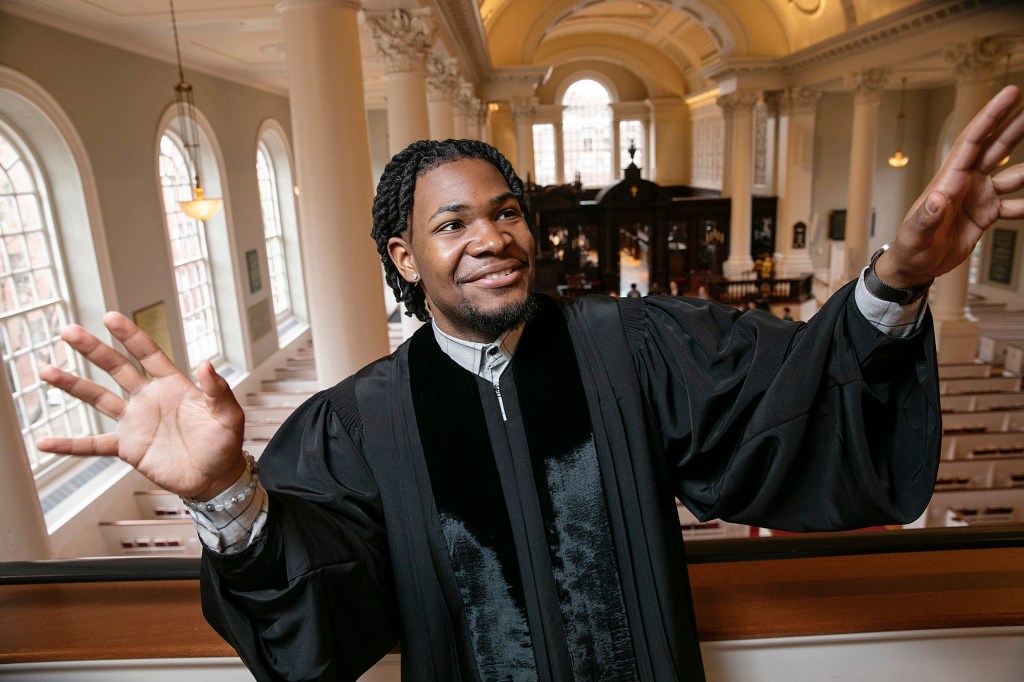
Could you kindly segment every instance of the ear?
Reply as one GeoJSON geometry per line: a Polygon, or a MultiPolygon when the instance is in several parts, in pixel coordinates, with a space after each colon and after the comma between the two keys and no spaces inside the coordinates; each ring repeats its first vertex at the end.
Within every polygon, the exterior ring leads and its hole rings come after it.
{"type": "Polygon", "coordinates": [[[416,267],[415,258],[412,251],[411,245],[402,237],[391,237],[388,242],[387,247],[388,254],[398,270],[400,276],[408,282],[415,284],[419,282],[419,273],[416,267]]]}

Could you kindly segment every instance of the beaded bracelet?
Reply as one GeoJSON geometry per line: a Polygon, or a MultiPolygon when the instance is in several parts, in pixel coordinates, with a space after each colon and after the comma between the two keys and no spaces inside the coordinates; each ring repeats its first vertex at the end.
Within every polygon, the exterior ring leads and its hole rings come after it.
{"type": "Polygon", "coordinates": [[[186,497],[181,498],[186,507],[194,511],[207,512],[218,512],[227,511],[253,494],[259,482],[259,469],[255,458],[246,451],[242,451],[247,461],[250,479],[244,490],[233,495],[223,502],[213,502],[218,499],[219,495],[207,501],[200,501],[186,497]]]}

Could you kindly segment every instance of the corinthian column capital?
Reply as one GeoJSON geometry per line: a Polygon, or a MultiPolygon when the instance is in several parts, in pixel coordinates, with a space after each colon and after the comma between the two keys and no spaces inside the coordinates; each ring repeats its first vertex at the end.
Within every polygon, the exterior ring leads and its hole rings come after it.
{"type": "Polygon", "coordinates": [[[762,97],[762,92],[758,90],[738,90],[717,98],[717,103],[724,111],[726,115],[730,115],[739,110],[750,110],[762,97]]]}
{"type": "Polygon", "coordinates": [[[850,73],[845,79],[847,85],[852,89],[855,102],[863,104],[876,103],[880,101],[884,86],[888,81],[890,74],[887,70],[874,68],[865,71],[850,73]]]}
{"type": "Polygon", "coordinates": [[[454,96],[459,79],[459,71],[456,58],[444,58],[431,54],[426,58],[428,94],[431,100],[438,100],[454,96]]]}
{"type": "Polygon", "coordinates": [[[526,124],[532,124],[535,118],[537,102],[536,98],[518,98],[509,100],[509,105],[513,115],[517,123],[526,124]]]}
{"type": "Polygon", "coordinates": [[[783,112],[791,115],[806,114],[813,114],[816,110],[817,104],[822,91],[804,87],[795,87],[787,90],[782,97],[781,104],[783,112]]]}
{"type": "Polygon", "coordinates": [[[365,20],[373,38],[378,54],[382,61],[386,74],[425,70],[427,55],[433,43],[433,29],[430,10],[426,8],[411,10],[396,9],[382,13],[365,13],[365,20]]]}
{"type": "Polygon", "coordinates": [[[998,62],[1012,52],[1014,48],[1014,42],[1006,37],[994,36],[985,38],[976,38],[970,43],[959,43],[948,46],[944,51],[944,58],[953,66],[959,84],[968,84],[987,81],[991,78],[994,68],[998,62]]]}

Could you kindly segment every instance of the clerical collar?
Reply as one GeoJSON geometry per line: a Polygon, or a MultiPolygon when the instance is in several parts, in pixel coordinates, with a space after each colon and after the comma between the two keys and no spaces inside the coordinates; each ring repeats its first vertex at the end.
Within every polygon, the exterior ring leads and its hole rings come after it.
{"type": "Polygon", "coordinates": [[[478,343],[456,338],[440,330],[435,321],[431,320],[434,336],[441,350],[457,364],[467,370],[495,384],[511,359],[521,337],[525,324],[521,324],[505,332],[492,343],[478,343]]]}

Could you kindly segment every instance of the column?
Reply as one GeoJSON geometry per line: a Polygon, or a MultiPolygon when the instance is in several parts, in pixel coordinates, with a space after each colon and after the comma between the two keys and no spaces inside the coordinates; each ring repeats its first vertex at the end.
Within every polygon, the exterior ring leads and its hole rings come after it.
{"type": "Polygon", "coordinates": [[[844,266],[842,270],[842,282],[832,282],[833,289],[837,285],[856,278],[869,260],[868,246],[869,242],[876,140],[878,124],[878,109],[883,87],[889,76],[888,72],[880,69],[871,69],[864,72],[852,74],[847,80],[853,86],[854,106],[850,147],[851,149],[844,246],[844,266]]]}
{"type": "Polygon", "coordinates": [[[720,107],[722,110],[722,158],[721,181],[721,197],[731,196],[732,190],[733,160],[733,146],[734,130],[733,111],[731,107],[724,106],[719,102],[720,107]]]}
{"type": "Polygon", "coordinates": [[[516,150],[517,162],[515,166],[519,176],[525,181],[528,176],[532,179],[536,179],[533,133],[533,124],[535,119],[537,102],[536,98],[521,98],[510,101],[511,112],[515,122],[516,150]]]}
{"type": "Polygon", "coordinates": [[[442,58],[431,55],[427,61],[427,82],[430,138],[438,140],[442,140],[455,137],[454,96],[459,79],[456,60],[452,58],[442,58]]]}
{"type": "Polygon", "coordinates": [[[662,185],[684,184],[688,176],[687,166],[689,157],[686,130],[687,111],[682,100],[674,98],[647,99],[653,131],[653,144],[649,149],[647,159],[644,163],[648,168],[648,177],[653,181],[662,185]]]}
{"type": "Polygon", "coordinates": [[[737,91],[719,98],[718,102],[731,117],[732,123],[732,153],[729,165],[731,169],[730,180],[731,196],[730,208],[731,212],[729,242],[729,256],[723,264],[723,273],[728,278],[737,278],[753,270],[753,260],[750,253],[751,246],[752,198],[751,194],[753,151],[753,106],[760,98],[760,91],[737,91]]]}
{"type": "Polygon", "coordinates": [[[621,142],[620,127],[620,121],[616,115],[613,106],[611,160],[611,176],[614,182],[624,179],[624,173],[620,159],[621,142]]]}
{"type": "MultiPolygon", "coordinates": [[[[432,32],[429,9],[404,10],[395,9],[384,13],[367,13],[367,22],[383,65],[386,97],[389,140],[389,151],[393,155],[401,151],[411,143],[431,137],[427,92],[427,57],[431,44],[432,32]]],[[[401,318],[403,339],[408,339],[423,323],[416,318],[405,315],[403,304],[401,318]]]]}
{"type": "Polygon", "coordinates": [[[473,138],[494,145],[493,138],[490,132],[489,118],[490,118],[489,104],[475,97],[471,101],[470,107],[469,126],[469,131],[473,138]]]}
{"type": "Polygon", "coordinates": [[[49,537],[41,507],[36,486],[27,455],[6,372],[0,372],[0,432],[4,445],[0,452],[0,464],[3,468],[3,474],[0,478],[0,562],[40,560],[49,559],[51,555],[49,537]]]}
{"type": "Polygon", "coordinates": [[[275,6],[282,15],[288,62],[291,117],[297,179],[301,190],[298,200],[301,216],[300,230],[307,297],[319,386],[328,388],[364,365],[388,352],[384,299],[380,285],[381,266],[373,241],[367,237],[373,194],[357,16],[361,3],[347,0],[283,0],[275,6]]]}
{"type": "Polygon", "coordinates": [[[458,139],[463,139],[473,137],[470,133],[469,119],[473,96],[472,85],[460,79],[456,88],[453,100],[453,136],[458,139]]]}
{"type": "MultiPolygon", "coordinates": [[[[512,110],[507,102],[503,102],[496,105],[492,104],[487,118],[481,119],[489,125],[485,126],[489,142],[507,158],[514,168],[519,169],[520,165],[518,157],[518,137],[516,133],[516,122],[512,110]]],[[[489,105],[484,105],[482,109],[486,112],[489,105]]]]}
{"type": "Polygon", "coordinates": [[[564,142],[564,133],[562,120],[560,119],[554,125],[555,156],[556,178],[556,184],[561,185],[566,184],[564,142]]]}
{"type": "Polygon", "coordinates": [[[813,272],[813,265],[809,253],[813,180],[814,136],[817,103],[820,97],[820,91],[799,87],[785,91],[780,101],[779,146],[781,151],[778,178],[778,210],[777,255],[778,271],[782,277],[796,277],[813,272]],[[795,223],[803,223],[802,230],[794,231],[795,223]]]}
{"type": "Polygon", "coordinates": [[[430,138],[429,115],[427,101],[427,55],[431,47],[432,33],[428,9],[405,10],[396,9],[383,13],[367,13],[367,23],[384,67],[389,139],[389,149],[393,156],[414,141],[430,138]]]}
{"type": "MultiPolygon", "coordinates": [[[[936,279],[931,293],[930,304],[934,319],[939,363],[962,363],[974,361],[977,355],[977,346],[980,333],[980,323],[969,313],[967,302],[970,263],[968,259],[955,269],[936,279]]],[[[962,43],[948,46],[944,57],[954,68],[956,75],[956,88],[954,106],[950,121],[950,128],[956,136],[989,99],[993,69],[1013,48],[1013,43],[1001,38],[974,39],[971,44],[962,43]]]]}

